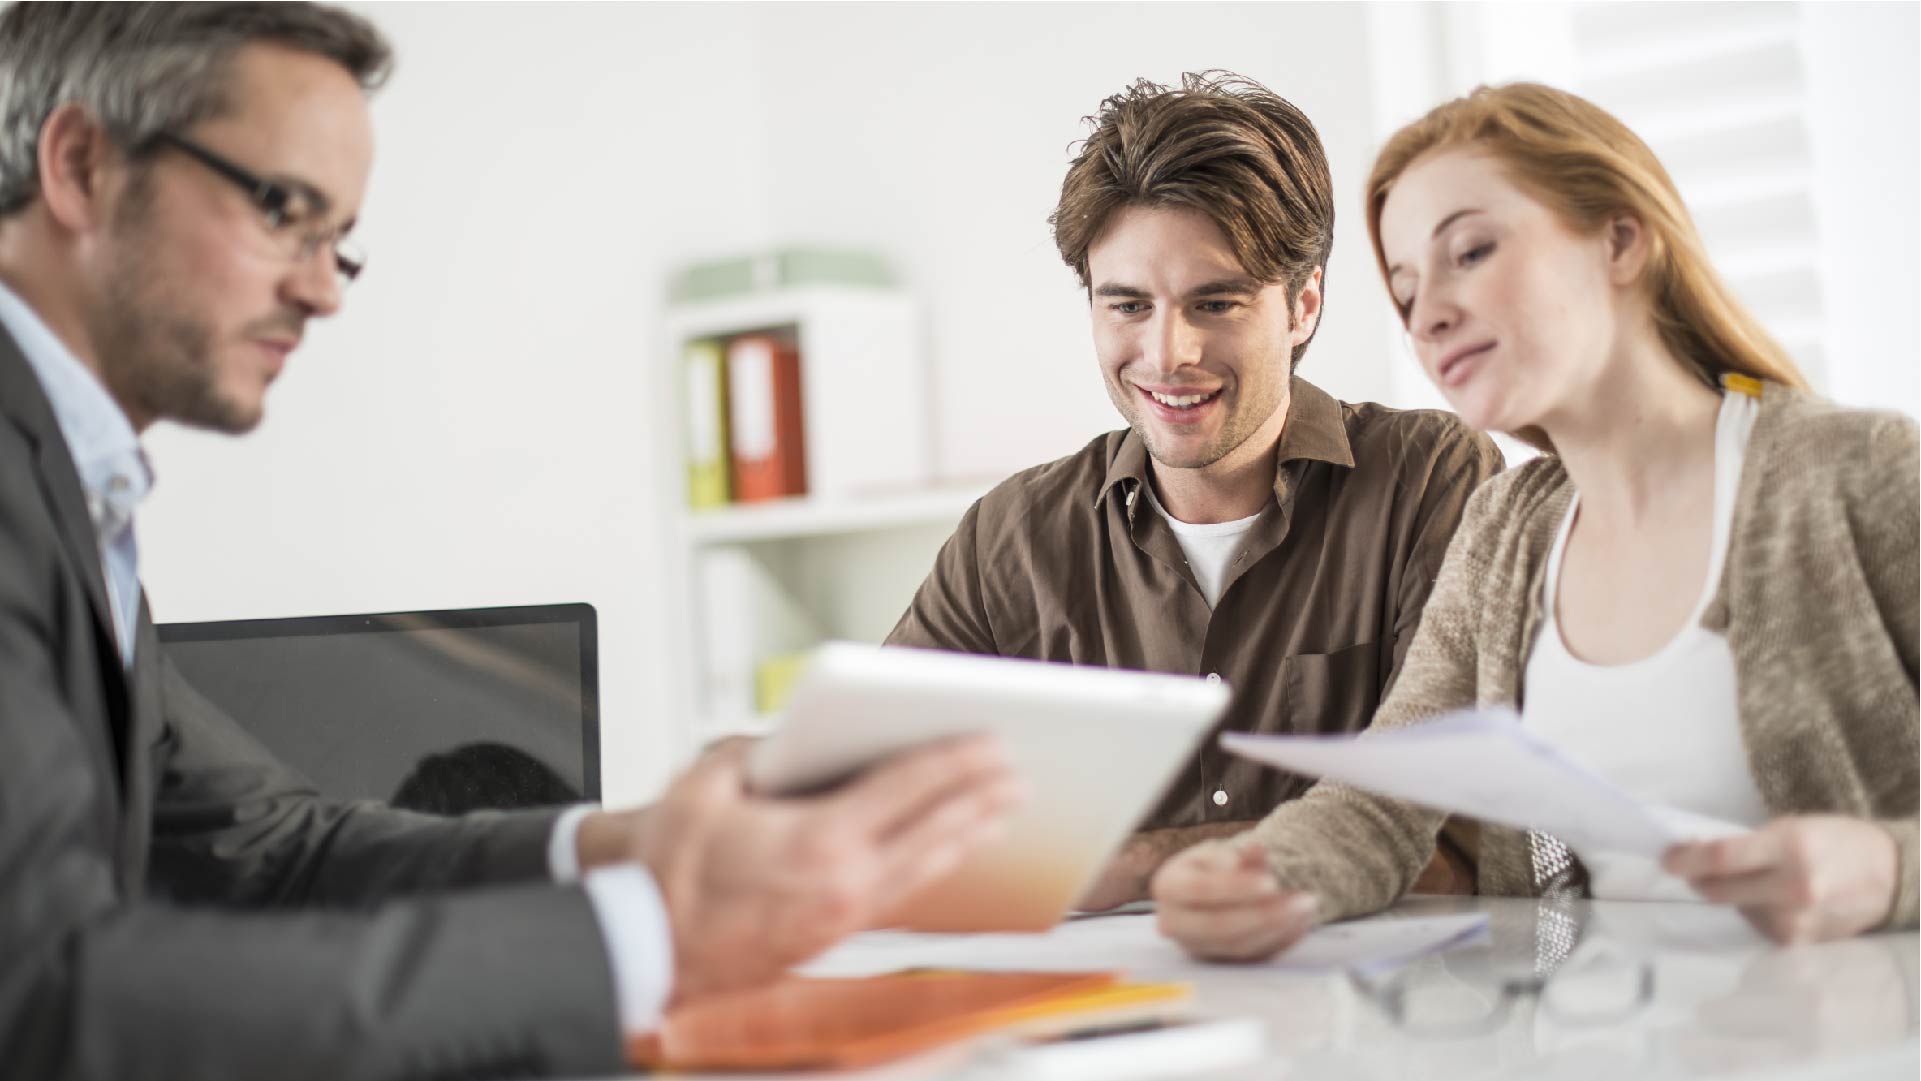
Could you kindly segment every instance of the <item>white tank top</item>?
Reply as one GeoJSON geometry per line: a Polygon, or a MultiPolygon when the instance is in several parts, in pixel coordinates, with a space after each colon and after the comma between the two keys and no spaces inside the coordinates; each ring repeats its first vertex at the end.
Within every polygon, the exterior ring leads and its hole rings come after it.
{"type": "MultiPolygon", "coordinates": [[[[1753,828],[1764,823],[1769,814],[1750,770],[1740,728],[1733,654],[1724,637],[1699,625],[1718,588],[1726,557],[1743,457],[1758,407],[1757,397],[1732,386],[1724,395],[1716,426],[1713,524],[1709,568],[1698,599],[1680,632],[1654,655],[1629,664],[1600,666],[1582,661],[1568,651],[1554,615],[1563,553],[1579,502],[1578,491],[1562,523],[1549,558],[1542,601],[1543,617],[1524,672],[1522,722],[1572,759],[1644,801],[1753,828]]],[[[1699,900],[1685,883],[1662,872],[1655,862],[1643,858],[1584,856],[1595,898],[1637,900],[1699,900]]]]}

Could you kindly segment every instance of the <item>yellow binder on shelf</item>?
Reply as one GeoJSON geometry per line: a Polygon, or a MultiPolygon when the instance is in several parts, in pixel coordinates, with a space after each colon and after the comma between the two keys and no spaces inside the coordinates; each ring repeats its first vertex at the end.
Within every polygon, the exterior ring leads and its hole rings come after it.
{"type": "Polygon", "coordinates": [[[721,343],[709,340],[687,341],[682,352],[682,372],[686,411],[684,428],[686,436],[687,498],[690,509],[701,509],[724,506],[731,500],[725,357],[721,343]]]}

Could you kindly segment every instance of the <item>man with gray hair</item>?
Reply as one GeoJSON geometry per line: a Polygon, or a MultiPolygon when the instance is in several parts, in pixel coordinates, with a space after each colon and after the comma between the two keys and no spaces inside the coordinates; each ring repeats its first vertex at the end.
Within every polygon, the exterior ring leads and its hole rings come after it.
{"type": "Polygon", "coordinates": [[[321,799],[187,684],[161,654],[139,585],[133,516],[153,477],[137,436],[159,419],[242,433],[260,422],[265,394],[313,319],[333,315],[365,259],[348,240],[369,175],[372,125],[365,98],[390,69],[389,47],[364,19],[319,5],[19,4],[0,15],[0,959],[0,1074],[22,1078],[462,1077],[617,1071],[623,1035],[647,1029],[671,1002],[771,978],[943,875],[998,824],[1016,788],[992,746],[966,741],[912,752],[821,798],[769,801],[746,792],[738,751],[707,755],[646,810],[538,812],[436,818],[321,799]]]}

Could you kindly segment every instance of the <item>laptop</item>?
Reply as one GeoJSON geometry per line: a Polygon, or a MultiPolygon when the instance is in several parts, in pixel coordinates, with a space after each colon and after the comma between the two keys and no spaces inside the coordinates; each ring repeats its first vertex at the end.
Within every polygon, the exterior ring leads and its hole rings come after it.
{"type": "Polygon", "coordinates": [[[889,922],[914,931],[1043,931],[1058,922],[1156,802],[1230,704],[1229,687],[1195,677],[833,642],[816,651],[774,733],[754,747],[747,764],[750,783],[764,792],[796,794],[832,787],[889,754],[945,737],[985,731],[995,736],[1028,790],[1027,802],[1014,812],[1001,839],[975,852],[950,876],[907,901],[889,922]]]}
{"type": "Polygon", "coordinates": [[[190,683],[329,798],[378,800],[429,813],[458,814],[471,810],[549,806],[600,798],[599,727],[596,614],[589,604],[552,605],[162,624],[157,628],[163,648],[190,683]]]}

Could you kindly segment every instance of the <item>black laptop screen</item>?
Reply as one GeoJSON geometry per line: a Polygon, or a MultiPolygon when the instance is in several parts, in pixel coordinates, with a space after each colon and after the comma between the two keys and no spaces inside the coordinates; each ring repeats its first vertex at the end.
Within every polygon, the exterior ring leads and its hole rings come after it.
{"type": "Polygon", "coordinates": [[[478,808],[543,806],[599,797],[596,627],[591,605],[546,606],[160,625],[161,643],[187,680],[329,797],[377,799],[439,814],[478,808]]]}

